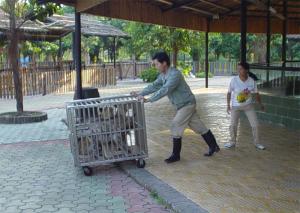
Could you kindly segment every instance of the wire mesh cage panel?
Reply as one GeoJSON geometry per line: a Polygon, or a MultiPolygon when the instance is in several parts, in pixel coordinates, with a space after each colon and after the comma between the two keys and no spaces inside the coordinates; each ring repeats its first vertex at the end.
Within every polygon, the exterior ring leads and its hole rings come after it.
{"type": "MultiPolygon", "coordinates": [[[[143,102],[131,96],[117,96],[119,97],[99,98],[87,99],[74,101],[67,103],[66,107],[67,115],[67,121],[70,132],[70,143],[72,152],[76,166],[95,166],[105,163],[114,162],[137,159],[142,160],[148,156],[145,119],[143,102]]],[[[139,167],[143,167],[145,163],[144,161],[139,161],[139,167]]]]}

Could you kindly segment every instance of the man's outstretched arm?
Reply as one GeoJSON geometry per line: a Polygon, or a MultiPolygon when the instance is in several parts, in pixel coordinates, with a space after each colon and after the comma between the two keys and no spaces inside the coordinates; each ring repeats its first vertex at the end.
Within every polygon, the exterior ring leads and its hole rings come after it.
{"type": "Polygon", "coordinates": [[[148,101],[153,102],[158,100],[165,96],[174,90],[178,85],[182,79],[182,77],[181,73],[175,73],[174,75],[170,76],[166,83],[156,92],[155,92],[153,96],[148,99],[148,101]]]}
{"type": "Polygon", "coordinates": [[[137,92],[136,95],[145,96],[153,93],[157,91],[161,88],[163,84],[162,80],[160,76],[158,76],[158,78],[152,83],[145,88],[140,92],[137,92]]]}

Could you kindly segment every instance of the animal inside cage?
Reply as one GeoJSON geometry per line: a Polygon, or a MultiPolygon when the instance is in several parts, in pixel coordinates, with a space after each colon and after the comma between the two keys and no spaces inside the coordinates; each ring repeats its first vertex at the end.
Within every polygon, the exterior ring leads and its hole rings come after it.
{"type": "Polygon", "coordinates": [[[67,103],[67,121],[70,132],[70,140],[71,148],[74,159],[75,165],[84,167],[84,171],[90,170],[90,167],[105,163],[129,160],[137,160],[137,167],[145,167],[144,158],[148,157],[145,119],[143,102],[131,96],[117,96],[119,97],[99,98],[80,100],[67,103]]]}

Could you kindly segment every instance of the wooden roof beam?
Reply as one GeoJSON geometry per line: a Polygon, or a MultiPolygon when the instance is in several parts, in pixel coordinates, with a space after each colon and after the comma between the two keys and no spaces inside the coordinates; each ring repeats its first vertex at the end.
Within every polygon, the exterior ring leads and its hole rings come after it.
{"type": "Polygon", "coordinates": [[[179,3],[176,3],[172,4],[172,6],[168,8],[164,9],[163,8],[163,12],[170,11],[168,10],[173,10],[181,7],[184,6],[188,5],[198,0],[186,0],[179,3]]]}
{"type": "MultiPolygon", "coordinates": [[[[197,8],[186,6],[180,6],[180,8],[191,10],[205,15],[213,17],[218,17],[218,15],[211,13],[207,11],[202,10],[197,8]]],[[[168,5],[171,6],[173,5],[173,3],[166,0],[157,0],[155,1],[160,2],[168,5]]]]}
{"type": "Polygon", "coordinates": [[[226,7],[219,5],[215,3],[210,2],[206,0],[197,0],[208,5],[221,9],[226,11],[230,11],[230,9],[226,7]]]}
{"type": "Polygon", "coordinates": [[[218,15],[207,11],[192,7],[187,6],[183,6],[180,8],[187,9],[200,13],[206,15],[214,17],[212,18],[216,18],[220,17],[218,15]]]}
{"type": "Polygon", "coordinates": [[[158,2],[166,4],[172,6],[174,4],[172,2],[165,0],[155,0],[158,2]]]}
{"type": "Polygon", "coordinates": [[[108,0],[77,0],[76,3],[75,8],[76,6],[76,11],[79,12],[83,12],[94,7],[99,5],[107,1],[108,0]]]}
{"type": "Polygon", "coordinates": [[[258,7],[261,7],[263,9],[269,10],[272,14],[282,20],[286,19],[285,18],[284,16],[278,13],[277,12],[273,7],[269,7],[268,9],[268,7],[263,1],[259,0],[246,0],[246,1],[255,5],[258,7]]]}

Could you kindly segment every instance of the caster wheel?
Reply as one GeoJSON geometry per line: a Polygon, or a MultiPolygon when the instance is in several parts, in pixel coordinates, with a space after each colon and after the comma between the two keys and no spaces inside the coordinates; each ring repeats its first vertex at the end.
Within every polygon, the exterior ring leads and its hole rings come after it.
{"type": "Polygon", "coordinates": [[[121,163],[119,162],[114,162],[113,165],[117,167],[120,167],[121,165],[121,163]]]}
{"type": "Polygon", "coordinates": [[[146,164],[144,159],[138,159],[136,162],[136,166],[139,168],[144,168],[146,164]]]}
{"type": "Polygon", "coordinates": [[[86,177],[87,176],[91,176],[92,174],[92,169],[89,167],[85,166],[84,168],[83,166],[83,171],[86,177]]]}

